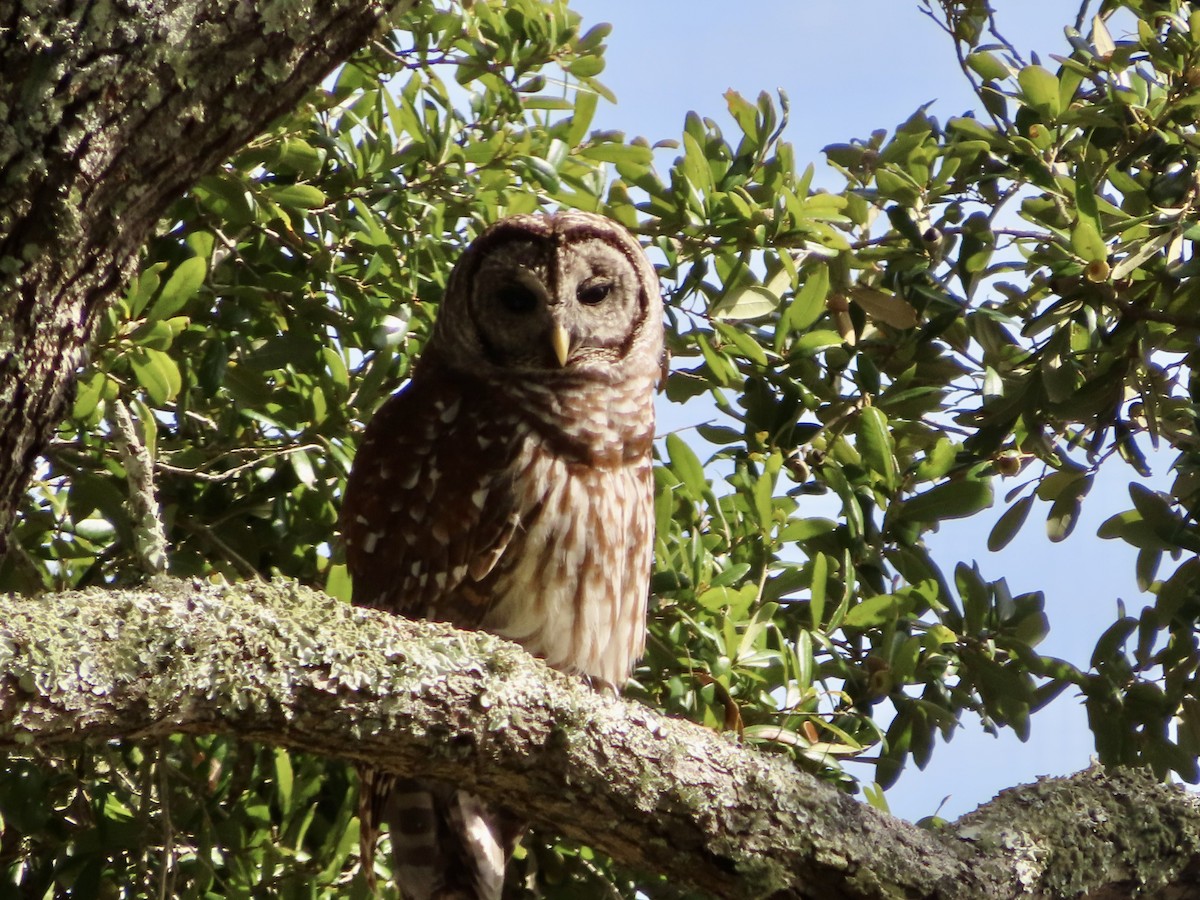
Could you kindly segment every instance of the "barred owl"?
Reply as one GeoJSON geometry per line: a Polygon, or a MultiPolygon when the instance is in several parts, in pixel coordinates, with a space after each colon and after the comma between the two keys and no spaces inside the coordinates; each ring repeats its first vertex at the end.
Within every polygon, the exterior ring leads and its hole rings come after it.
{"type": "MultiPolygon", "coordinates": [[[[654,435],[653,396],[663,353],[662,310],[656,275],[637,242],[623,228],[600,216],[575,211],[505,218],[482,233],[465,252],[451,275],[436,323],[410,382],[380,409],[365,432],[347,487],[341,525],[356,604],[492,632],[519,643],[557,669],[588,676],[594,684],[621,687],[642,650],[653,539],[651,444],[654,435]]],[[[475,796],[444,783],[392,777],[364,768],[361,806],[364,864],[370,873],[380,819],[389,821],[397,880],[407,900],[499,897],[506,863],[524,828],[518,815],[484,806],[475,796]]]]}

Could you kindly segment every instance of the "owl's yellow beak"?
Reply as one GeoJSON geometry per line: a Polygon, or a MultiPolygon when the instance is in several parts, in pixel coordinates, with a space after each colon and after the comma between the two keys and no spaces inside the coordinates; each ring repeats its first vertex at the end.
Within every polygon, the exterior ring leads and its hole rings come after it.
{"type": "Polygon", "coordinates": [[[552,328],[550,336],[553,349],[558,360],[561,366],[565,366],[570,352],[570,337],[568,332],[561,324],[555,323],[552,328]]]}

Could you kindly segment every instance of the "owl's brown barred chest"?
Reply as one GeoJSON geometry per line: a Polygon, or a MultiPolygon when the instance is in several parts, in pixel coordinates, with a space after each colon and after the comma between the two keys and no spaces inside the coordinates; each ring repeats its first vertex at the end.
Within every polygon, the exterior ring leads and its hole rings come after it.
{"type": "MultiPolygon", "coordinates": [[[[587,674],[619,689],[643,649],[645,612],[653,542],[651,432],[635,423],[647,421],[636,405],[649,402],[644,388],[615,392],[609,387],[607,405],[597,406],[586,396],[569,394],[546,413],[554,427],[543,430],[524,423],[517,428],[525,433],[515,464],[513,485],[523,520],[494,587],[493,600],[481,627],[517,641],[558,669],[587,674]]],[[[534,401],[526,407],[546,410],[534,401]]]]}
{"type": "Polygon", "coordinates": [[[419,379],[381,409],[365,437],[350,488],[358,514],[347,526],[347,555],[356,561],[356,601],[405,614],[449,621],[461,627],[482,628],[518,642],[556,668],[585,674],[620,687],[642,650],[652,546],[651,427],[642,405],[650,403],[647,385],[603,386],[604,402],[586,385],[535,385],[506,389],[451,378],[431,390],[419,379]]]}

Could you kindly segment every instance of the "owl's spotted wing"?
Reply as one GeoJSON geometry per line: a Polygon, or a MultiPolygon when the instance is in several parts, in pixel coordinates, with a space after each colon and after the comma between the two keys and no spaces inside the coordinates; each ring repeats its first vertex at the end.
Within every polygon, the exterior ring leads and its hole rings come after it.
{"type": "Polygon", "coordinates": [[[461,627],[477,627],[490,599],[490,580],[518,524],[510,487],[503,473],[514,450],[512,432],[503,414],[478,387],[426,370],[377,412],[365,434],[346,490],[342,525],[348,567],[353,580],[355,603],[409,616],[445,620],[461,627]],[[488,416],[475,414],[485,408],[488,416]]]}

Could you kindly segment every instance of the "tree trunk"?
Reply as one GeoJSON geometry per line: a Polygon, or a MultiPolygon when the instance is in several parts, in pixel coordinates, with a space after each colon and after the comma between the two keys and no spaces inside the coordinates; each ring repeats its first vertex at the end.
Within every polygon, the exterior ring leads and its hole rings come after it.
{"type": "Polygon", "coordinates": [[[0,0],[0,427],[0,551],[37,456],[63,412],[98,316],[131,274],[138,252],[170,202],[281,114],[295,108],[303,94],[365,41],[387,13],[409,7],[413,0],[316,0],[312,3],[185,0],[167,5],[136,0],[114,4],[61,0],[46,2],[0,0]]]}
{"type": "Polygon", "coordinates": [[[940,832],[925,831],[860,803],[799,771],[785,758],[757,753],[722,735],[589,690],[578,680],[550,670],[515,645],[486,634],[405,620],[349,606],[289,583],[199,587],[163,579],[144,591],[69,593],[31,600],[0,599],[0,750],[183,732],[221,732],[453,781],[491,801],[519,809],[532,821],[602,850],[622,863],[722,897],[869,898],[1133,897],[1188,897],[1200,889],[1200,806],[1194,796],[1135,772],[1090,771],[1013,790],[940,832]]]}

